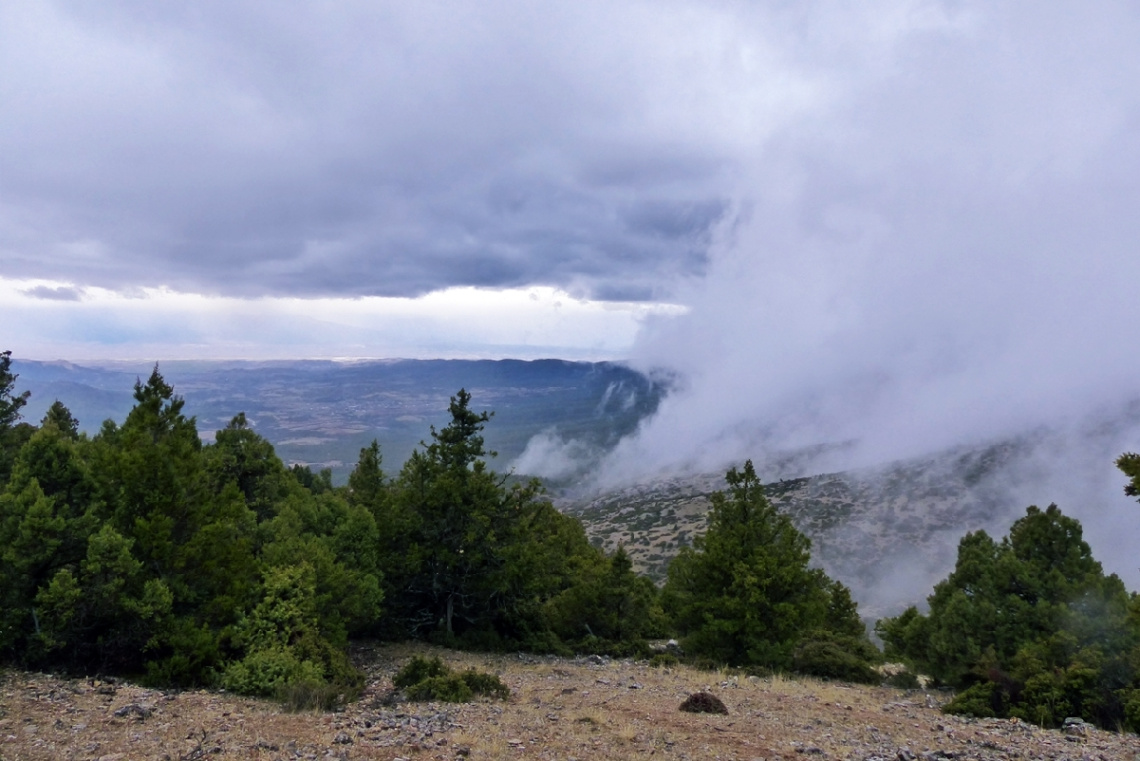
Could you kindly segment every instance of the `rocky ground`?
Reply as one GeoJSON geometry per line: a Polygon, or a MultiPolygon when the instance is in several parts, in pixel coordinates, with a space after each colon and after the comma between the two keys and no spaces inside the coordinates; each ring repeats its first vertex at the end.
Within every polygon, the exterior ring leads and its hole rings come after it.
{"type": "Polygon", "coordinates": [[[162,692],[110,680],[76,679],[9,671],[0,680],[0,760],[27,759],[376,759],[413,761],[475,759],[619,759],[652,757],[666,759],[789,759],[915,761],[941,759],[1086,761],[1138,761],[1140,738],[1075,724],[1066,730],[1045,730],[1016,721],[968,720],[940,714],[941,694],[783,678],[762,678],[592,657],[579,659],[466,654],[414,646],[366,646],[354,652],[369,681],[361,699],[334,713],[287,713],[274,703],[209,692],[162,692]],[[412,654],[438,654],[454,668],[472,667],[498,673],[512,690],[511,699],[459,705],[393,701],[390,680],[412,654]],[[689,694],[710,691],[727,704],[728,715],[682,713],[677,708],[689,694]]]}

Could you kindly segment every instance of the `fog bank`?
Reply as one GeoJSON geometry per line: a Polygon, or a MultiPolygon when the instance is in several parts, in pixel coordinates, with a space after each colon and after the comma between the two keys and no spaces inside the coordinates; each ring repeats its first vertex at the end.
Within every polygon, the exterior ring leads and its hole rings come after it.
{"type": "Polygon", "coordinates": [[[755,149],[743,166],[733,208],[711,248],[708,276],[692,282],[681,299],[689,314],[646,321],[633,353],[634,365],[645,372],[669,371],[681,380],[657,413],[608,458],[599,482],[612,485],[661,473],[715,471],[749,456],[760,464],[775,453],[821,444],[844,444],[799,467],[810,473],[862,467],[1045,430],[1029,472],[1010,473],[1010,501],[1056,502],[1081,520],[1098,556],[1138,587],[1130,549],[1140,537],[1140,507],[1126,497],[1111,460],[1122,451],[1140,449],[1140,425],[1126,410],[1140,394],[1140,355],[1130,334],[1140,315],[1135,289],[1140,279],[1140,87],[1137,13],[1122,5],[954,4],[915,4],[931,12],[924,23],[836,28],[823,17],[808,19],[796,58],[829,96],[755,149]]]}

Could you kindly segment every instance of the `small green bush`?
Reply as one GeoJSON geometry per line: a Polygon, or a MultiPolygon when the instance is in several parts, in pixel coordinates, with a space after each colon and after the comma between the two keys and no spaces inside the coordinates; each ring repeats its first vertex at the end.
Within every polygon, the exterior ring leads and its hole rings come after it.
{"type": "Polygon", "coordinates": [[[1005,715],[1008,709],[1007,700],[997,685],[992,682],[986,681],[976,684],[960,692],[941,709],[946,714],[972,716],[978,718],[991,718],[1005,715]]]}
{"type": "Polygon", "coordinates": [[[656,653],[649,659],[649,666],[654,668],[669,667],[679,665],[679,659],[674,655],[670,653],[656,653]]]}
{"type": "Polygon", "coordinates": [[[509,688],[495,675],[469,669],[457,675],[438,657],[426,658],[415,656],[394,676],[393,683],[397,689],[403,689],[409,700],[418,701],[467,702],[477,695],[506,700],[510,694],[509,688]]]}
{"type": "Polygon", "coordinates": [[[856,653],[845,647],[840,637],[833,636],[828,638],[810,639],[800,645],[794,653],[793,664],[796,671],[813,676],[870,684],[878,684],[881,678],[878,672],[872,668],[862,653],[856,653]]]}
{"type": "Polygon", "coordinates": [[[887,685],[895,688],[907,690],[917,689],[921,686],[917,676],[911,672],[906,670],[902,670],[888,675],[885,681],[887,685]]]}
{"type": "Polygon", "coordinates": [[[225,668],[222,662],[222,652],[217,635],[208,626],[198,625],[187,619],[178,619],[171,622],[165,636],[168,644],[168,650],[147,661],[145,680],[148,686],[188,688],[202,683],[213,684],[218,681],[220,674],[219,668],[225,668]]]}
{"type": "Polygon", "coordinates": [[[426,658],[419,656],[415,656],[397,673],[392,682],[397,689],[405,689],[433,677],[440,677],[448,674],[449,670],[439,657],[426,658]]]}
{"type": "Polygon", "coordinates": [[[324,681],[324,672],[320,665],[309,660],[300,659],[292,648],[282,647],[273,647],[253,651],[240,660],[231,662],[222,674],[221,686],[227,690],[240,694],[270,697],[291,683],[319,683],[324,681]]]}
{"type": "Polygon", "coordinates": [[[497,675],[490,674],[482,672],[478,672],[473,669],[468,669],[459,676],[474,694],[486,696],[505,700],[510,696],[510,690],[497,675]]]}
{"type": "Polygon", "coordinates": [[[519,642],[519,647],[522,651],[538,654],[550,654],[565,657],[572,657],[576,652],[570,647],[553,631],[546,630],[530,633],[519,642]]]}
{"type": "Polygon", "coordinates": [[[699,692],[690,695],[679,707],[679,710],[691,713],[703,713],[727,715],[729,713],[727,708],[721,700],[712,694],[705,692],[699,692]]]}
{"type": "Polygon", "coordinates": [[[461,676],[453,674],[442,676],[432,676],[406,688],[406,694],[409,700],[416,701],[433,701],[461,703],[470,701],[474,695],[473,691],[461,676]]]}
{"type": "Polygon", "coordinates": [[[290,646],[276,645],[251,651],[244,658],[228,663],[220,678],[220,687],[235,693],[274,698],[297,710],[328,708],[340,701],[355,699],[364,685],[363,675],[353,667],[346,654],[318,638],[309,637],[296,645],[290,646]]]}

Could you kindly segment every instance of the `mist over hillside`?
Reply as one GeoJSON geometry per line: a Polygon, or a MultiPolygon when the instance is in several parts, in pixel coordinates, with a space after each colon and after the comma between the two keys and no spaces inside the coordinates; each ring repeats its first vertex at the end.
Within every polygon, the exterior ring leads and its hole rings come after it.
{"type": "MultiPolygon", "coordinates": [[[[1125,479],[1113,465],[1119,441],[1111,427],[1091,426],[1077,432],[1042,428],[998,442],[953,448],[930,455],[836,472],[818,472],[812,464],[840,456],[851,447],[820,447],[759,461],[769,500],[813,541],[813,562],[850,586],[864,616],[873,620],[922,602],[954,566],[958,542],[969,531],[983,530],[999,539],[1030,505],[1059,504],[1064,512],[1081,520],[1087,540],[1108,571],[1117,572],[1131,589],[1139,586],[1133,551],[1140,515],[1136,504],[1122,494],[1125,479]],[[1054,471],[1059,462],[1070,462],[1067,472],[1054,471]]],[[[663,581],[670,560],[705,530],[711,492],[725,488],[724,471],[665,475],[633,484],[603,489],[590,495],[572,494],[560,501],[562,508],[582,519],[592,540],[610,551],[622,543],[639,569],[663,581]]],[[[1125,421],[1135,424],[1138,405],[1123,412],[1125,421]]]]}
{"type": "Polygon", "coordinates": [[[1134,552],[1140,541],[1140,506],[1122,491],[1127,478],[1114,466],[1120,453],[1136,450],[1140,435],[1140,401],[1104,405],[1082,415],[1050,416],[1043,410],[1038,422],[997,437],[963,436],[961,441],[933,448],[917,439],[909,456],[901,446],[882,452],[859,439],[791,448],[786,429],[743,419],[723,428],[710,447],[693,447],[691,439],[658,440],[665,426],[662,416],[676,415],[677,399],[666,398],[661,411],[643,421],[636,434],[621,441],[591,480],[564,494],[563,507],[583,519],[593,540],[612,550],[622,542],[640,568],[661,580],[670,559],[704,529],[710,492],[724,488],[724,470],[751,458],[767,487],[770,500],[813,540],[813,561],[849,586],[869,617],[893,614],[926,598],[934,585],[954,567],[958,542],[966,532],[982,530],[999,539],[1028,506],[1054,504],[1080,521],[1096,558],[1132,590],[1140,589],[1140,573],[1134,552]],[[653,457],[631,458],[631,452],[650,448],[677,458],[668,465],[653,457]]]}

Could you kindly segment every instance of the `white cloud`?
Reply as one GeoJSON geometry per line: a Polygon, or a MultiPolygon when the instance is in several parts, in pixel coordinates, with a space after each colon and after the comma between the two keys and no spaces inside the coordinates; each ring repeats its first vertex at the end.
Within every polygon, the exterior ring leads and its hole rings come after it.
{"type": "Polygon", "coordinates": [[[584,468],[596,462],[601,453],[594,448],[578,440],[565,438],[553,430],[546,430],[530,438],[524,450],[510,466],[510,470],[522,475],[557,480],[578,476],[584,468]]]}

